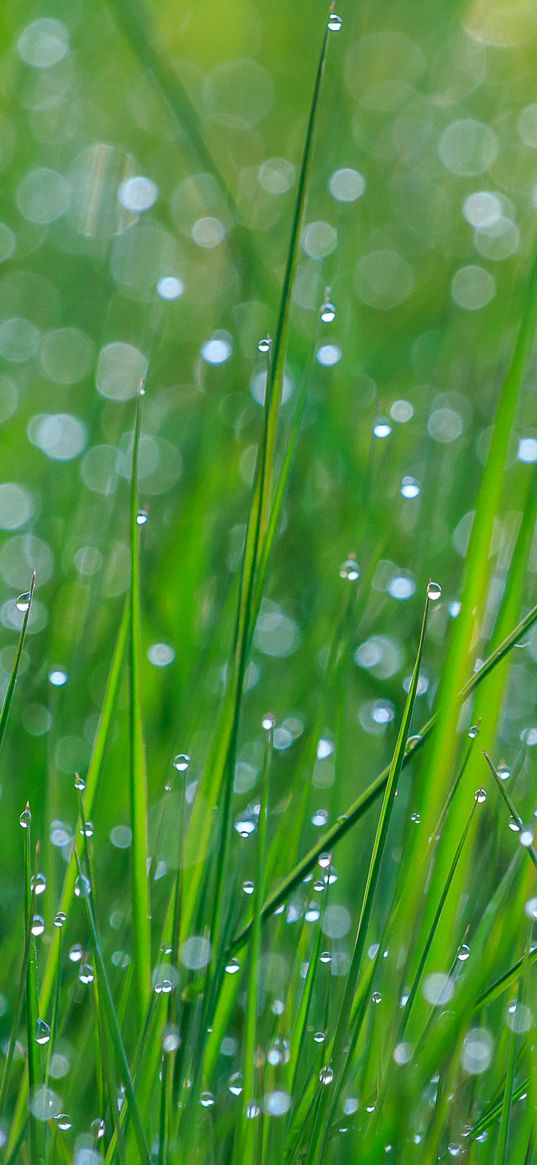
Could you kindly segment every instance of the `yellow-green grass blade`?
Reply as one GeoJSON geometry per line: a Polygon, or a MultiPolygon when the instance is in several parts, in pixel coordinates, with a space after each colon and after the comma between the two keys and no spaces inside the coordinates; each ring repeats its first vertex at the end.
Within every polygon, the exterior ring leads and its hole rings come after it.
{"type": "MultiPolygon", "coordinates": [[[[262,917],[266,919],[314,866],[323,851],[330,851],[337,843],[367,811],[382,793],[388,780],[389,765],[376,778],[367,789],[354,800],[339,821],[335,823],[292,869],[268,897],[263,908],[262,917]]],[[[537,619],[537,606],[534,606],[484,662],[479,670],[467,680],[459,694],[459,704],[464,702],[468,697],[490,674],[537,619]]],[[[417,750],[421,749],[432,732],[438,726],[438,714],[434,714],[418,731],[416,741],[403,757],[403,766],[411,761],[417,750]]],[[[250,928],[249,922],[235,936],[229,948],[230,952],[237,950],[247,939],[250,928]]]]}
{"type": "Polygon", "coordinates": [[[144,389],[142,384],[137,394],[132,457],[130,503],[130,534],[131,570],[129,604],[129,721],[130,773],[130,804],[132,835],[132,914],[134,982],[134,1003],[140,1027],[144,1022],[149,993],[150,969],[150,913],[147,868],[148,851],[147,832],[148,809],[147,786],[141,705],[140,674],[140,557],[139,548],[141,528],[138,523],[138,475],[144,389]]]}
{"type": "Polygon", "coordinates": [[[26,635],[35,587],[36,575],[34,571],[31,581],[30,589],[27,594],[25,611],[19,635],[17,647],[0,715],[0,749],[4,738],[15,691],[26,635]]]}

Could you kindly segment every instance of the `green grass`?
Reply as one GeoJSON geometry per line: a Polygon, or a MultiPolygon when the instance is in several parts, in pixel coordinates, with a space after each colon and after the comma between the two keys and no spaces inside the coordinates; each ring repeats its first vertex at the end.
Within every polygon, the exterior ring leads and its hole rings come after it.
{"type": "Polygon", "coordinates": [[[43,14],[7,6],[0,19],[7,115],[0,158],[7,196],[0,232],[0,438],[3,453],[0,487],[0,778],[2,805],[0,955],[0,1165],[344,1165],[348,1162],[531,1164],[537,1160],[536,703],[537,636],[534,156],[537,25],[517,7],[433,4],[426,26],[417,3],[340,10],[299,5],[111,3],[68,9],[58,0],[43,14]]]}

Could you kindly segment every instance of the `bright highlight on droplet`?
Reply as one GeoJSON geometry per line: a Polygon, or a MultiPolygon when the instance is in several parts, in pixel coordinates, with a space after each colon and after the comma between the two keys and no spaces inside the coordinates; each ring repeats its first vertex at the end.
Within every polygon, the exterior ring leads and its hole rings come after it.
{"type": "Polygon", "coordinates": [[[436,601],[440,598],[442,593],[442,589],[440,585],[436,582],[430,581],[427,587],[427,597],[432,601],[436,601]]]}
{"type": "Polygon", "coordinates": [[[341,17],[335,13],[331,13],[328,20],[328,29],[331,31],[340,31],[342,27],[343,22],[341,17]]]}

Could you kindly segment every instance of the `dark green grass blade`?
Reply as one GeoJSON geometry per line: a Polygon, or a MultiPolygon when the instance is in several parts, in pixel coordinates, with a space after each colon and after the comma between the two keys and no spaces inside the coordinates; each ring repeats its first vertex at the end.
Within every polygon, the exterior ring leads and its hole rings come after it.
{"type": "Polygon", "coordinates": [[[3,741],[12,704],[28,625],[35,586],[36,576],[35,571],[32,576],[30,590],[28,593],[28,606],[24,614],[23,620],[18,641],[17,649],[11,671],[9,680],[0,715],[0,749],[3,741]]]}
{"type": "MultiPolygon", "coordinates": [[[[302,880],[305,875],[312,869],[322,852],[331,850],[338,841],[347,834],[354,824],[359,820],[382,793],[388,780],[389,767],[386,767],[365,791],[359,795],[349,807],[341,820],[335,823],[294,867],[267,899],[261,915],[265,920],[274,910],[302,880]]],[[[537,619],[537,606],[534,606],[506,638],[484,662],[481,668],[469,678],[459,694],[459,704],[463,702],[483,681],[537,619]]],[[[406,765],[423,745],[438,723],[438,712],[418,731],[419,739],[410,751],[405,752],[402,765],[406,765]]],[[[251,924],[246,924],[234,938],[230,946],[230,952],[236,950],[246,941],[251,924]]]]}
{"type": "Polygon", "coordinates": [[[147,871],[148,846],[147,839],[148,802],[141,705],[140,676],[140,582],[139,547],[141,530],[137,523],[138,505],[138,473],[144,388],[142,384],[137,395],[132,460],[130,504],[130,521],[131,577],[129,611],[129,671],[130,687],[129,710],[130,764],[130,800],[132,835],[132,910],[133,932],[134,996],[139,1025],[143,1024],[148,1000],[150,973],[150,960],[149,893],[147,871]]]}
{"type": "MultiPolygon", "coordinates": [[[[25,809],[29,816],[24,837],[24,876],[25,898],[25,927],[30,933],[30,946],[27,964],[25,1001],[26,1009],[28,1083],[30,1095],[34,1094],[41,1082],[41,1071],[39,1047],[36,1043],[36,1035],[38,1016],[37,985],[37,955],[35,939],[31,932],[35,897],[31,889],[32,870],[30,808],[28,802],[25,809]]],[[[41,1165],[43,1150],[43,1130],[31,1113],[30,1116],[30,1143],[32,1160],[41,1165]]]]}

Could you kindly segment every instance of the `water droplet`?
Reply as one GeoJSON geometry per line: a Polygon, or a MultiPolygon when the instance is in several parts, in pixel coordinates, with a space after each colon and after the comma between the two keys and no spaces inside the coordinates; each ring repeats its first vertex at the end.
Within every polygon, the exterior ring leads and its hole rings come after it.
{"type": "Polygon", "coordinates": [[[31,927],[31,933],[35,936],[39,936],[43,934],[45,929],[45,922],[41,915],[35,914],[33,917],[31,927]]]}
{"type": "Polygon", "coordinates": [[[68,956],[70,961],[74,963],[80,962],[82,958],[83,952],[82,946],[79,944],[75,944],[69,949],[68,956]]]}
{"type": "Polygon", "coordinates": [[[340,577],[349,581],[357,581],[360,576],[360,570],[356,561],[351,556],[342,563],[339,569],[339,573],[340,577]]]}
{"type": "Polygon", "coordinates": [[[276,718],[273,713],[268,713],[263,716],[261,724],[263,729],[267,731],[274,729],[276,722],[276,718]]]}
{"type": "Polygon", "coordinates": [[[77,897],[81,897],[88,898],[91,892],[91,884],[89,879],[85,874],[80,874],[77,878],[75,882],[74,892],[77,897]]]}
{"type": "Polygon", "coordinates": [[[441,585],[438,583],[433,581],[429,581],[427,588],[427,597],[432,601],[436,601],[441,597],[442,591],[441,585]]]}
{"type": "Polygon", "coordinates": [[[267,336],[260,339],[257,345],[259,352],[266,354],[270,350],[272,341],[271,341],[270,337],[267,336]]]}
{"type": "Polygon", "coordinates": [[[31,813],[30,808],[28,803],[25,808],[22,812],[19,817],[19,822],[21,827],[25,829],[27,828],[31,821],[31,813]]]}
{"type": "Polygon", "coordinates": [[[328,820],[328,814],[327,810],[321,808],[316,810],[313,814],[311,818],[312,823],[317,827],[321,827],[327,824],[328,820]]]}
{"type": "Polygon", "coordinates": [[[325,885],[324,881],[320,880],[316,880],[313,884],[313,890],[318,893],[322,893],[325,889],[325,885]]]}
{"type": "Polygon", "coordinates": [[[67,682],[68,676],[66,671],[62,668],[55,668],[49,674],[48,679],[51,684],[56,687],[63,687],[67,682]]]}
{"type": "Polygon", "coordinates": [[[519,832],[520,828],[519,822],[511,815],[508,824],[510,830],[514,832],[519,832]]]}
{"type": "Polygon", "coordinates": [[[413,812],[410,818],[413,823],[420,823],[421,820],[419,812],[413,812]]]}
{"type": "Polygon", "coordinates": [[[62,928],[66,921],[66,914],[62,911],[58,911],[55,915],[53,921],[54,926],[58,928],[62,928]]]}
{"type": "Polygon", "coordinates": [[[51,1033],[49,1025],[42,1019],[38,1017],[36,1024],[35,1041],[40,1045],[45,1045],[49,1042],[51,1033]]]}
{"type": "Polygon", "coordinates": [[[525,826],[520,832],[519,840],[521,845],[525,848],[529,848],[532,844],[534,839],[534,834],[531,828],[525,826]]]}
{"type": "Polygon", "coordinates": [[[371,997],[373,1003],[377,1005],[381,1003],[382,1001],[382,996],[380,992],[373,992],[372,996],[371,997]]]}
{"type": "Polygon", "coordinates": [[[319,920],[320,914],[320,910],[319,906],[315,903],[310,903],[305,911],[304,915],[305,921],[310,922],[314,922],[319,920]]]}
{"type": "Polygon", "coordinates": [[[94,833],[94,827],[92,821],[85,821],[80,831],[80,835],[89,838],[93,837],[94,833]]]}
{"type": "Polygon", "coordinates": [[[213,1093],[208,1091],[203,1091],[200,1096],[200,1103],[204,1108],[208,1108],[213,1106],[215,1102],[215,1098],[213,1093]]]}
{"type": "Polygon", "coordinates": [[[338,15],[332,12],[329,16],[328,23],[328,29],[331,31],[340,31],[342,27],[343,23],[342,18],[338,15]]]}
{"type": "Polygon", "coordinates": [[[76,790],[81,792],[85,790],[86,786],[85,778],[84,780],[79,773],[75,773],[74,786],[76,790]]]}
{"type": "Polygon", "coordinates": [[[384,418],[377,418],[373,427],[373,435],[379,439],[385,439],[392,433],[392,428],[389,422],[384,418]]]}
{"type": "Polygon", "coordinates": [[[325,869],[329,868],[332,860],[332,855],[329,851],[325,851],[319,855],[318,859],[318,863],[321,868],[325,869]]]}
{"type": "Polygon", "coordinates": [[[462,962],[465,962],[469,958],[470,954],[470,946],[463,942],[459,948],[457,955],[457,959],[462,962]]]}
{"type": "Polygon", "coordinates": [[[402,496],[407,499],[414,499],[420,494],[420,485],[416,478],[407,475],[403,477],[400,491],[402,496]]]}
{"type": "Polygon", "coordinates": [[[319,1074],[319,1079],[322,1084],[326,1085],[330,1084],[333,1080],[334,1073],[332,1067],[329,1065],[325,1065],[321,1070],[319,1074]]]}
{"type": "Polygon", "coordinates": [[[162,1044],[163,1051],[168,1054],[176,1051],[179,1047],[181,1042],[179,1033],[177,1028],[172,1025],[168,1025],[163,1031],[162,1044]]]}
{"type": "Polygon", "coordinates": [[[136,516],[136,524],[141,527],[147,524],[148,520],[148,512],[144,509],[139,509],[136,516]]]}
{"type": "Polygon", "coordinates": [[[254,892],[254,885],[253,881],[247,880],[243,882],[242,887],[243,893],[247,895],[252,895],[254,892]]]}
{"type": "Polygon", "coordinates": [[[225,969],[228,974],[236,974],[240,969],[240,964],[236,958],[231,958],[226,965],[225,969]]]}
{"type": "Polygon", "coordinates": [[[503,782],[509,779],[511,775],[511,770],[505,765],[503,764],[498,767],[497,771],[498,775],[503,782]]]}
{"type": "Polygon", "coordinates": [[[325,964],[330,964],[332,960],[332,956],[330,951],[322,951],[319,957],[321,963],[325,964]]]}
{"type": "Polygon", "coordinates": [[[323,323],[330,323],[334,321],[336,316],[336,310],[334,304],[327,300],[322,305],[320,311],[320,318],[323,323]]]}
{"type": "Polygon", "coordinates": [[[408,737],[406,745],[406,751],[410,751],[415,748],[418,743],[422,741],[422,737],[420,734],[415,734],[408,737]]]}
{"type": "Polygon", "coordinates": [[[241,1072],[235,1072],[230,1077],[228,1081],[228,1089],[233,1095],[237,1096],[241,1095],[243,1088],[243,1078],[241,1072]]]}
{"type": "Polygon", "coordinates": [[[97,1139],[101,1139],[105,1135],[106,1129],[105,1123],[104,1119],[100,1118],[95,1118],[91,1123],[91,1130],[97,1139]]]}
{"type": "Polygon", "coordinates": [[[326,1037],[326,1033],[322,1031],[318,1031],[314,1033],[313,1039],[317,1044],[321,1044],[325,1042],[326,1037]]]}
{"type": "Polygon", "coordinates": [[[245,1114],[247,1119],[256,1119],[260,1114],[260,1108],[259,1104],[255,1101],[250,1101],[246,1106],[245,1110],[245,1114]]]}
{"type": "Polygon", "coordinates": [[[484,803],[487,799],[487,794],[486,790],[482,787],[478,788],[475,793],[475,798],[476,802],[480,803],[484,803]]]}
{"type": "Polygon", "coordinates": [[[94,970],[90,963],[85,962],[81,964],[79,972],[79,981],[86,986],[94,982],[94,970]]]}
{"type": "Polygon", "coordinates": [[[177,754],[172,762],[174,767],[177,771],[182,772],[186,771],[189,767],[191,759],[188,754],[177,754]]]}
{"type": "Polygon", "coordinates": [[[448,1152],[451,1157],[455,1158],[459,1156],[461,1152],[461,1148],[457,1143],[452,1143],[448,1145],[448,1152]]]}
{"type": "Polygon", "coordinates": [[[31,600],[31,596],[30,592],[24,592],[17,597],[16,602],[16,607],[19,612],[24,613],[28,611],[30,606],[31,600]]]}
{"type": "Polygon", "coordinates": [[[241,838],[245,839],[255,832],[257,824],[257,820],[254,814],[246,812],[238,815],[234,823],[234,828],[239,834],[241,838]]]}
{"type": "Polygon", "coordinates": [[[54,1118],[57,1126],[60,1131],[69,1131],[72,1127],[72,1122],[70,1118],[66,1113],[60,1113],[54,1118]]]}
{"type": "Polygon", "coordinates": [[[42,873],[37,873],[36,876],[32,875],[30,885],[36,896],[43,894],[46,890],[47,884],[46,876],[42,873]]]}
{"type": "Polygon", "coordinates": [[[471,739],[476,739],[479,734],[480,729],[478,725],[474,725],[469,728],[467,736],[471,739]]]}

